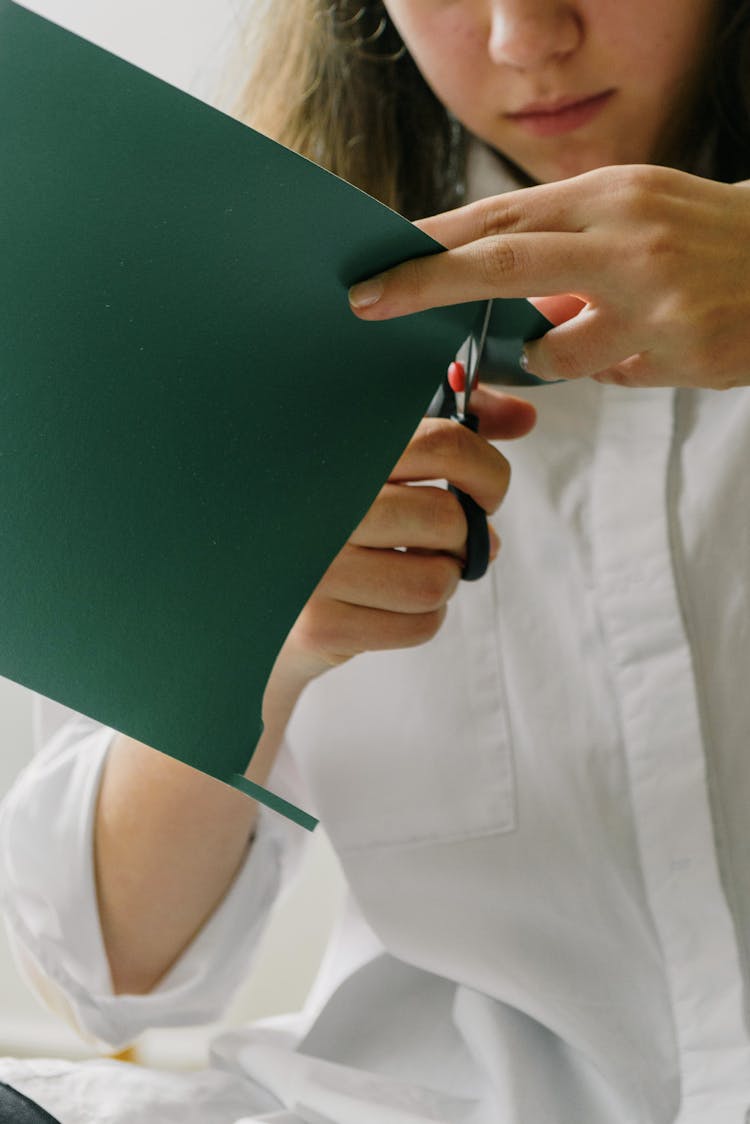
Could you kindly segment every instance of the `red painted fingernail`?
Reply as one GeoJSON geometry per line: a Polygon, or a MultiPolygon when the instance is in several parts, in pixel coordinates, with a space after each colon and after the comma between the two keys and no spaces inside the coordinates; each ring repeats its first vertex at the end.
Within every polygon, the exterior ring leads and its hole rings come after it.
{"type": "Polygon", "coordinates": [[[447,375],[449,384],[454,393],[464,393],[466,386],[466,372],[464,364],[459,361],[454,361],[449,365],[447,375]]]}

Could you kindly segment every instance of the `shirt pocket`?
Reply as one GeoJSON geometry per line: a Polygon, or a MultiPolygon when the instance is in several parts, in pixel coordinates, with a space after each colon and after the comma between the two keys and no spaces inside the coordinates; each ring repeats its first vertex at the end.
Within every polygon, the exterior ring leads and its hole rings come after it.
{"type": "Polygon", "coordinates": [[[321,678],[306,691],[290,727],[290,743],[316,809],[336,850],[428,844],[512,831],[516,825],[515,776],[502,661],[496,583],[493,571],[475,583],[463,583],[450,605],[446,621],[435,639],[415,649],[363,655],[321,678]]]}

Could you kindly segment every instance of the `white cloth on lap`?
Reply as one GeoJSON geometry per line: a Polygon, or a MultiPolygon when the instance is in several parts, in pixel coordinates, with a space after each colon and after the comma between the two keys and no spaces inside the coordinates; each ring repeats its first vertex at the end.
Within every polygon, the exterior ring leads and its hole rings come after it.
{"type": "Polygon", "coordinates": [[[278,1107],[266,1093],[241,1077],[214,1069],[191,1073],[172,1073],[150,1070],[126,1063],[103,1059],[77,1063],[46,1059],[24,1059],[2,1058],[0,1062],[0,1080],[16,1089],[48,1111],[62,1124],[232,1124],[254,1112],[264,1115],[278,1107]]]}

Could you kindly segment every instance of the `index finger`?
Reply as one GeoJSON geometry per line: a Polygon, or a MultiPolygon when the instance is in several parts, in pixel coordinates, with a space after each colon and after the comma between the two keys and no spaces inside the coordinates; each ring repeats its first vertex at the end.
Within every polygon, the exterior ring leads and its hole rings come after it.
{"type": "Polygon", "coordinates": [[[572,292],[586,300],[591,299],[601,287],[612,265],[611,254],[601,240],[586,232],[532,232],[486,237],[444,252],[411,260],[353,287],[349,292],[350,305],[357,316],[363,319],[377,321],[414,313],[432,308],[494,298],[549,296],[572,292]]]}

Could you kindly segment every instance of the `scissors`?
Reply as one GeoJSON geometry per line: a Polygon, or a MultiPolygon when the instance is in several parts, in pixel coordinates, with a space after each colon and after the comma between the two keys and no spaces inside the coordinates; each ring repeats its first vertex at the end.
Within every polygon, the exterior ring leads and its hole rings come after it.
{"type": "MultiPolygon", "coordinates": [[[[479,418],[469,411],[470,396],[476,384],[479,367],[486,342],[492,310],[493,301],[489,299],[483,312],[479,332],[472,331],[458,350],[455,361],[451,363],[441,385],[427,411],[427,417],[448,417],[477,433],[479,418]]],[[[470,495],[449,484],[449,489],[457,498],[464,512],[468,527],[466,560],[463,567],[462,580],[473,581],[483,576],[489,564],[490,544],[486,513],[470,495]]]]}

